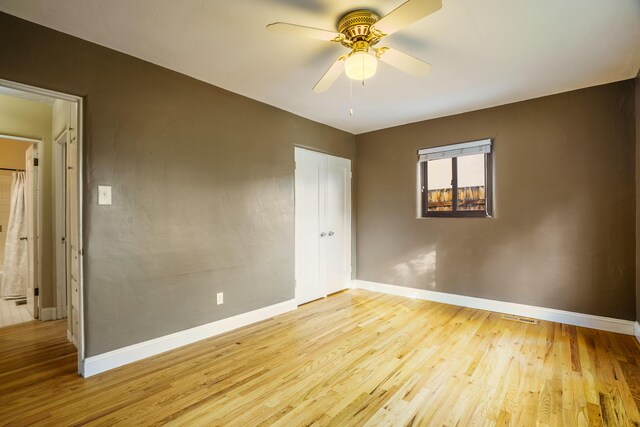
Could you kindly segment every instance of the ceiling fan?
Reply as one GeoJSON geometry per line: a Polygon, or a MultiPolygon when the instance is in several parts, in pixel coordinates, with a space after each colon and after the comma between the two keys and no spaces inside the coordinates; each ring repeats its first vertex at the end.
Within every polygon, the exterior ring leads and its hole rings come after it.
{"type": "Polygon", "coordinates": [[[442,6],[442,0],[409,0],[382,18],[372,10],[362,9],[349,12],[342,16],[338,22],[337,32],[280,22],[269,24],[266,29],[273,31],[331,42],[339,43],[352,51],[339,57],[313,88],[314,93],[320,93],[326,91],[344,71],[351,80],[363,81],[373,76],[376,72],[378,59],[406,73],[417,77],[426,75],[431,70],[431,65],[405,53],[385,46],[375,47],[383,38],[398,31],[411,24],[439,10],[442,6]]]}

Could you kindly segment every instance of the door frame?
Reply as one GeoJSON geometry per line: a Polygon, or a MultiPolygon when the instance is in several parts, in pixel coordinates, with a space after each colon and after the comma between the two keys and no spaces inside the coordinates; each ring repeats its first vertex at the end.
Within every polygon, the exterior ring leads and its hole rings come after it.
{"type": "MultiPolygon", "coordinates": [[[[296,194],[295,189],[296,184],[295,180],[296,170],[296,155],[295,157],[296,148],[305,150],[316,153],[343,159],[348,160],[350,164],[350,195],[349,208],[350,230],[351,251],[350,255],[351,273],[351,280],[354,279],[353,274],[354,270],[353,265],[355,257],[355,245],[354,232],[355,228],[353,222],[353,206],[354,202],[353,197],[354,193],[353,184],[354,186],[353,175],[353,159],[336,155],[326,151],[313,147],[308,146],[301,144],[293,144],[293,162],[294,168],[293,172],[294,206],[294,265],[295,267],[295,259],[297,256],[295,245],[296,240],[295,235],[296,214],[295,203],[296,194]]],[[[294,268],[294,297],[298,302],[298,290],[296,273],[294,268]]],[[[329,294],[327,292],[326,298],[329,294]]]]}
{"type": "MultiPolygon", "coordinates": [[[[85,320],[84,303],[84,267],[83,212],[83,198],[84,169],[83,158],[84,122],[84,101],[83,97],[55,91],[43,88],[28,85],[4,79],[0,79],[0,86],[51,98],[58,99],[70,102],[75,103],[77,108],[78,126],[76,138],[78,146],[78,215],[78,221],[79,259],[79,277],[78,290],[79,294],[78,339],[77,347],[78,353],[78,372],[82,375],[84,371],[85,349],[84,318],[85,320]]],[[[42,159],[42,152],[41,154],[39,158],[42,159]]],[[[51,144],[55,144],[54,140],[51,144]]]]}
{"type": "MultiPolygon", "coordinates": [[[[34,319],[42,319],[41,297],[42,281],[42,215],[43,197],[42,186],[43,175],[41,172],[40,165],[44,164],[44,148],[42,145],[43,139],[30,144],[34,151],[33,162],[37,159],[38,165],[32,165],[36,178],[32,185],[31,191],[33,191],[35,202],[35,212],[27,212],[27,215],[31,217],[35,216],[35,240],[34,257],[31,261],[34,265],[34,290],[38,289],[38,294],[33,296],[34,300],[33,315],[34,319]]],[[[30,166],[25,164],[25,173],[30,166]]],[[[27,294],[27,305],[30,300],[27,294]]],[[[26,235],[29,236],[29,231],[26,235]]]]}
{"type": "Polygon", "coordinates": [[[60,143],[63,137],[69,138],[70,129],[67,127],[52,141],[53,161],[53,171],[55,183],[54,194],[54,205],[56,222],[54,225],[54,262],[56,266],[55,288],[56,292],[56,319],[62,319],[67,317],[68,296],[66,267],[68,266],[66,260],[67,256],[66,245],[62,246],[65,242],[66,236],[66,142],[60,143]]]}

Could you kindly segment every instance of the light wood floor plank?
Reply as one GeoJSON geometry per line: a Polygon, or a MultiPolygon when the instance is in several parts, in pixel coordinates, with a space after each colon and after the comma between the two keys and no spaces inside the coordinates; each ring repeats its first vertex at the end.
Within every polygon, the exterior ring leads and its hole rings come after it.
{"type": "Polygon", "coordinates": [[[27,323],[0,328],[0,424],[29,425],[278,425],[282,426],[313,425],[511,425],[515,426],[602,425],[638,425],[640,418],[640,346],[633,337],[548,322],[528,324],[503,319],[501,314],[357,290],[351,290],[302,306],[296,311],[84,380],[75,374],[75,348],[65,340],[65,321],[27,323]]]}

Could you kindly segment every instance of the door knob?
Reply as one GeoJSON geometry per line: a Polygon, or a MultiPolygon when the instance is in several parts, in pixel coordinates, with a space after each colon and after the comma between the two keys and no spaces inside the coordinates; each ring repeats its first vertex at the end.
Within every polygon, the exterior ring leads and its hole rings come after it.
{"type": "Polygon", "coordinates": [[[325,237],[326,235],[325,231],[324,233],[323,231],[320,235],[320,237],[325,237]]]}
{"type": "Polygon", "coordinates": [[[333,236],[335,233],[333,231],[329,231],[328,235],[331,236],[333,236]]]}
{"type": "Polygon", "coordinates": [[[29,238],[27,237],[21,237],[18,239],[22,240],[26,240],[29,238]]]}

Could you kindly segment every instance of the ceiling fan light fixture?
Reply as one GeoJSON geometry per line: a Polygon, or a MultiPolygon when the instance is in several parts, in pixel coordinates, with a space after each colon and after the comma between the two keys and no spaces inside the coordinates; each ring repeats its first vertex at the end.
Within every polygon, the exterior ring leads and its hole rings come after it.
{"type": "Polygon", "coordinates": [[[337,32],[281,22],[275,22],[267,26],[268,30],[297,35],[302,35],[311,38],[339,44],[350,50],[348,54],[339,56],[313,88],[313,92],[318,94],[326,91],[341,75],[343,70],[350,80],[363,81],[376,75],[378,59],[412,76],[419,77],[426,75],[431,70],[431,65],[417,58],[386,46],[378,45],[382,39],[423,18],[436,12],[442,8],[442,0],[407,0],[384,17],[369,9],[352,10],[343,15],[339,20],[337,26],[337,32]]]}
{"type": "Polygon", "coordinates": [[[362,81],[370,78],[375,75],[377,68],[377,59],[372,55],[364,51],[355,51],[345,61],[344,68],[345,66],[345,72],[348,77],[353,80],[362,81]]]}

